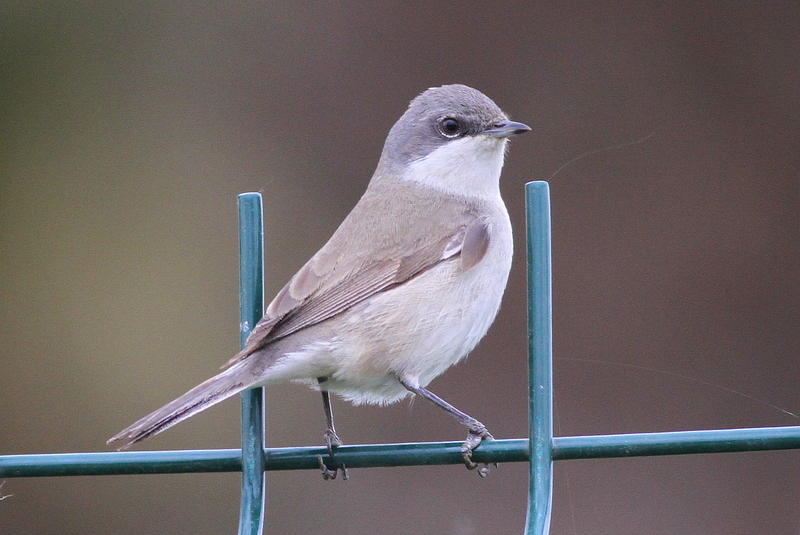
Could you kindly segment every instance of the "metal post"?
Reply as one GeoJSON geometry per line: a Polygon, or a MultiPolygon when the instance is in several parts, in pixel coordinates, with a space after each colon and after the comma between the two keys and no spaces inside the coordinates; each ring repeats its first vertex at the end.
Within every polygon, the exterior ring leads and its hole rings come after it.
{"type": "Polygon", "coordinates": [[[528,270],[528,333],[529,355],[529,431],[530,473],[526,535],[545,535],[549,532],[552,500],[553,474],[552,373],[552,311],[549,186],[545,181],[526,183],[527,256],[528,270]]]}
{"type": "MultiPolygon", "coordinates": [[[[242,408],[242,494],[238,535],[260,535],[263,531],[265,491],[264,417],[264,396],[263,387],[245,391],[241,394],[242,408]]],[[[239,218],[240,266],[240,313],[241,343],[243,347],[250,332],[263,315],[263,230],[262,201],[260,193],[243,193],[238,196],[239,218]]]]}

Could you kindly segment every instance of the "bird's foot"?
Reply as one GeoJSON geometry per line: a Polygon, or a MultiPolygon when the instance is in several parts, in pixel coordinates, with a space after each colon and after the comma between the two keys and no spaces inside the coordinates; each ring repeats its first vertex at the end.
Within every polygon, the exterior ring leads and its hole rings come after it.
{"type": "MultiPolygon", "coordinates": [[[[462,456],[466,467],[470,470],[474,470],[480,466],[472,460],[472,452],[485,440],[494,440],[494,438],[483,425],[478,422],[476,425],[470,427],[468,437],[461,447],[462,456]]],[[[478,470],[479,477],[484,477],[488,476],[490,472],[490,464],[484,463],[478,470]]],[[[498,463],[492,463],[496,468],[498,463]]]]}
{"type": "MultiPolygon", "coordinates": [[[[334,461],[334,449],[344,444],[333,429],[327,429],[324,434],[326,445],[331,461],[334,461]]],[[[318,455],[318,459],[320,467],[324,480],[332,480],[336,478],[340,469],[336,468],[330,470],[325,464],[322,455],[318,455]]],[[[343,480],[349,479],[349,474],[346,466],[342,463],[341,471],[343,480]]]]}
{"type": "MultiPolygon", "coordinates": [[[[324,480],[333,480],[337,478],[338,473],[340,469],[336,468],[332,470],[327,467],[324,462],[322,455],[318,455],[319,466],[321,470],[322,474],[324,480]]],[[[349,474],[347,469],[344,463],[341,468],[342,475],[342,479],[345,480],[349,479],[349,474]]]]}

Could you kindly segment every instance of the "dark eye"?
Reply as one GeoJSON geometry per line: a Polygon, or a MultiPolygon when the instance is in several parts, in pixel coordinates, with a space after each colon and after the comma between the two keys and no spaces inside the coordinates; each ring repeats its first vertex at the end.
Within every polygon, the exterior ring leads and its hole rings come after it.
{"type": "Polygon", "coordinates": [[[462,125],[460,121],[451,117],[447,117],[440,120],[439,125],[442,134],[447,137],[455,137],[462,133],[462,125]]]}

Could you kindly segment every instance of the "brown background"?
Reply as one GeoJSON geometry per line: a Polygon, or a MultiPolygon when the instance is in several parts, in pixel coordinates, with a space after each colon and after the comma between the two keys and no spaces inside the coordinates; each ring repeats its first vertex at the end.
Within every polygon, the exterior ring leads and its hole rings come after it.
{"type": "MultiPolygon", "coordinates": [[[[487,423],[497,438],[523,437],[527,433],[523,229],[523,183],[550,179],[553,201],[556,433],[565,435],[800,424],[798,400],[800,340],[800,9],[796,2],[694,2],[690,8],[659,2],[467,2],[209,3],[112,1],[95,6],[71,2],[6,2],[0,10],[0,453],[105,451],[108,436],[211,374],[238,348],[236,193],[262,190],[267,214],[268,291],[271,295],[327,238],[363,192],[389,128],[416,94],[433,85],[460,82],[479,88],[534,131],[513,141],[502,187],[516,231],[517,259],[502,311],[489,335],[469,359],[432,384],[434,391],[487,423]],[[651,135],[644,143],[588,156],[552,176],[561,165],[587,152],[651,135]]],[[[557,463],[552,534],[796,534],[800,528],[800,451],[565,462],[557,463]]],[[[459,467],[353,470],[351,481],[324,483],[317,472],[269,473],[267,525],[272,534],[521,533],[527,480],[524,464],[504,464],[485,481],[459,467]]],[[[208,534],[235,533],[240,476],[233,474],[6,479],[0,503],[0,532],[11,534],[208,534]]],[[[462,439],[463,429],[439,410],[419,401],[383,408],[335,405],[341,436],[349,443],[462,439]]],[[[321,444],[324,421],[318,395],[294,384],[268,391],[268,444],[274,446],[321,444]]],[[[146,443],[152,449],[237,447],[238,406],[230,401],[146,443]]]]}

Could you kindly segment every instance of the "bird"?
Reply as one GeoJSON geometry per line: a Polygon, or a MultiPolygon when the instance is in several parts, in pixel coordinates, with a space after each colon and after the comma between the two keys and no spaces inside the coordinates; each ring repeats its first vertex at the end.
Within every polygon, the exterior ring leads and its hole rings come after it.
{"type": "MultiPolygon", "coordinates": [[[[492,100],[476,89],[458,83],[427,89],[411,101],[407,109],[389,131],[375,171],[362,197],[324,246],[305,263],[272,300],[244,344],[244,348],[222,367],[222,371],[108,439],[121,451],[245,390],[289,381],[303,383],[322,393],[327,426],[324,437],[330,456],[342,443],[334,427],[330,393],[356,404],[390,404],[411,395],[421,396],[452,415],[469,430],[460,451],[468,469],[478,468],[471,454],[484,440],[494,440],[484,424],[427,390],[429,382],[466,357],[486,334],[498,312],[511,268],[513,250],[511,221],[500,193],[500,177],[509,139],[530,130],[526,124],[512,121],[492,100]]],[[[320,455],[319,462],[325,479],[336,478],[337,471],[327,469],[320,455]]],[[[486,464],[479,474],[489,473],[486,464]]]]}

